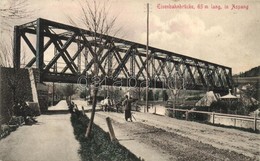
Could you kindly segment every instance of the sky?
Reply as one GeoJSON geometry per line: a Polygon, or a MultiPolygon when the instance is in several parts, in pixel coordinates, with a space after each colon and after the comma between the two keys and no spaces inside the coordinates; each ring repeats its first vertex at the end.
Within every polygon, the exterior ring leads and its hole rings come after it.
{"type": "MultiPolygon", "coordinates": [[[[110,0],[108,4],[110,11],[110,15],[117,16],[117,20],[116,25],[121,28],[118,37],[124,39],[146,44],[146,24],[147,18],[146,5],[148,2],[150,6],[149,19],[149,44],[154,47],[197,58],[226,66],[231,67],[234,75],[260,65],[260,61],[259,57],[260,47],[259,43],[260,41],[260,1],[256,0],[166,0],[162,1],[158,0],[110,0]],[[180,5],[183,8],[173,8],[180,5]],[[193,9],[184,7],[189,7],[193,6],[193,9]],[[170,4],[172,8],[168,8],[170,4]]],[[[28,8],[33,9],[34,13],[29,19],[17,21],[14,23],[22,24],[36,19],[40,17],[64,23],[68,23],[68,16],[75,18],[79,17],[81,13],[80,5],[84,0],[28,0],[28,8]]]]}

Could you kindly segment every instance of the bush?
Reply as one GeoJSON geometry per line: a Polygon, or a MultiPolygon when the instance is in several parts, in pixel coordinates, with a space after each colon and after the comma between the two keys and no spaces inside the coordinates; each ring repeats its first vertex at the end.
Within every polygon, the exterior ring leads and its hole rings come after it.
{"type": "Polygon", "coordinates": [[[153,92],[154,91],[150,90],[148,92],[148,99],[149,101],[153,101],[154,99],[153,92]]]}
{"type": "Polygon", "coordinates": [[[163,102],[164,101],[168,101],[169,97],[165,89],[162,93],[163,102]]]}
{"type": "Polygon", "coordinates": [[[215,101],[217,102],[212,102],[211,106],[210,107],[211,111],[214,112],[218,112],[222,111],[222,113],[227,113],[228,104],[226,102],[220,101],[215,101]]]}
{"type": "Polygon", "coordinates": [[[154,95],[154,100],[157,101],[158,101],[160,96],[160,92],[161,91],[157,90],[154,95]]]}
{"type": "Polygon", "coordinates": [[[87,95],[85,91],[82,91],[80,94],[80,98],[84,98],[85,99],[87,95]]]}
{"type": "Polygon", "coordinates": [[[203,97],[199,96],[192,96],[194,97],[189,97],[185,100],[190,101],[199,100],[203,97]]]}

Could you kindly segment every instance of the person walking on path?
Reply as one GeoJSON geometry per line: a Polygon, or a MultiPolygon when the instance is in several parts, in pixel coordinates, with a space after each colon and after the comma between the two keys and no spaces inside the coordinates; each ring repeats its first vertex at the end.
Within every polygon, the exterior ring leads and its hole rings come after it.
{"type": "Polygon", "coordinates": [[[125,120],[128,121],[129,117],[131,122],[132,122],[132,120],[131,107],[131,103],[135,101],[135,100],[130,98],[129,100],[128,95],[127,96],[126,94],[125,99],[122,103],[123,107],[124,105],[125,115],[125,120]]]}

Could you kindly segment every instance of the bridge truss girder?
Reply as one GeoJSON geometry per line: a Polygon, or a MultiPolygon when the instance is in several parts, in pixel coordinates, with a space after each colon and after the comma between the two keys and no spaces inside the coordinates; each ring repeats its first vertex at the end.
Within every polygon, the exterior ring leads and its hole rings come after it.
{"type": "Polygon", "coordinates": [[[149,56],[146,60],[146,46],[141,44],[113,37],[96,33],[68,25],[63,24],[43,19],[36,19],[38,20],[19,26],[15,26],[14,31],[14,68],[21,68],[21,41],[23,41],[32,53],[31,59],[26,63],[25,67],[34,67],[40,70],[40,81],[72,83],[78,83],[93,82],[93,71],[97,69],[100,80],[107,80],[99,83],[109,85],[115,85],[116,82],[121,82],[121,86],[126,86],[134,80],[134,85],[139,86],[143,85],[144,80],[149,79],[149,86],[153,88],[169,88],[177,85],[183,88],[192,90],[203,89],[218,91],[226,91],[233,86],[232,79],[232,69],[228,67],[186,56],[153,47],[149,47],[149,56]],[[51,56],[48,55],[52,52],[47,52],[51,45],[54,49],[51,56]],[[81,63],[84,59],[85,61],[83,68],[81,63]],[[52,58],[46,62],[46,57],[52,58]],[[87,79],[80,79],[83,75],[87,79]],[[149,64],[147,76],[147,63],[149,64]]]}

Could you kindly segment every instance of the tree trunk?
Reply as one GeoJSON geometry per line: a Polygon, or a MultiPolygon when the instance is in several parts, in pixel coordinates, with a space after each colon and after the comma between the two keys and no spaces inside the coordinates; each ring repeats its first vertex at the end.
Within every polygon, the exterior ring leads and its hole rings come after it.
{"type": "Polygon", "coordinates": [[[93,94],[92,109],[90,121],[88,125],[85,137],[88,138],[90,138],[91,133],[94,119],[96,106],[97,102],[97,98],[98,88],[96,87],[92,90],[94,90],[93,93],[93,94]]]}

